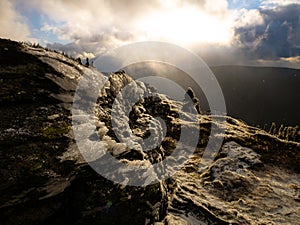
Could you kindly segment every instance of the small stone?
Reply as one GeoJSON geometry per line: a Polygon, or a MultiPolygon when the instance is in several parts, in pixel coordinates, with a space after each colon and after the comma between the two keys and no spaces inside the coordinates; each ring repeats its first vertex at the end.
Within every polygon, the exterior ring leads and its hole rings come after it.
{"type": "Polygon", "coordinates": [[[49,120],[54,120],[60,117],[60,115],[58,114],[54,114],[47,117],[49,120]]]}

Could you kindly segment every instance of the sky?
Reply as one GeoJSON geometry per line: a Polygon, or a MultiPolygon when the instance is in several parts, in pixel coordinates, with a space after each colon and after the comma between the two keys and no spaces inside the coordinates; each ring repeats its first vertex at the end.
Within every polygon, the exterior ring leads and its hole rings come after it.
{"type": "Polygon", "coordinates": [[[149,0],[145,1],[129,0],[49,0],[45,1],[35,0],[0,0],[0,37],[21,41],[38,42],[42,45],[54,49],[65,52],[74,57],[88,57],[92,58],[113,48],[140,41],[164,41],[182,46],[198,54],[209,65],[241,65],[274,66],[300,68],[300,0],[149,0]]]}

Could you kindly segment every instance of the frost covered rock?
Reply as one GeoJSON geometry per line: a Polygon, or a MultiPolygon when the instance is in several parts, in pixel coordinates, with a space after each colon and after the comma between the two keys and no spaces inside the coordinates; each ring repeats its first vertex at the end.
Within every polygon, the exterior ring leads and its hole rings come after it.
{"type": "Polygon", "coordinates": [[[299,211],[300,207],[299,196],[300,179],[299,174],[300,144],[281,140],[257,128],[251,127],[232,117],[224,117],[227,123],[213,122],[209,115],[194,115],[180,110],[185,103],[170,100],[167,96],[156,93],[154,89],[140,82],[135,82],[127,73],[121,72],[103,75],[92,68],[85,68],[76,61],[61,54],[6,40],[0,40],[0,114],[1,118],[0,129],[0,224],[131,224],[297,224],[300,220],[299,211]],[[200,170],[201,158],[210,135],[211,124],[226,128],[226,134],[216,134],[224,137],[226,142],[211,165],[200,170]],[[188,151],[195,150],[189,143],[191,137],[196,137],[196,152],[187,160],[181,155],[175,159],[171,154],[181,149],[188,151]],[[102,168],[108,177],[118,176],[120,183],[115,183],[94,171],[89,165],[102,168]],[[172,174],[176,167],[181,168],[170,178],[148,186],[160,174],[172,174]],[[153,167],[166,159],[175,164],[181,162],[173,168],[161,166],[153,167]],[[189,129],[190,134],[183,143],[179,143],[182,129],[189,129]],[[142,184],[137,187],[128,186],[130,179],[138,179],[142,184]],[[128,167],[113,167],[110,162],[111,158],[128,167]],[[72,96],[75,103],[82,102],[82,107],[75,108],[72,104],[72,96]],[[83,90],[75,92],[79,81],[82,81],[83,90]],[[131,168],[138,168],[140,173],[135,173],[131,168]],[[138,99],[133,106],[130,99],[138,99]],[[115,112],[111,112],[115,104],[115,112]],[[145,145],[147,138],[150,142],[145,145]]]}
{"type": "Polygon", "coordinates": [[[251,149],[243,147],[234,142],[228,142],[223,145],[220,154],[220,158],[215,161],[203,174],[203,184],[213,192],[219,195],[220,197],[231,201],[237,198],[241,195],[245,194],[251,190],[260,181],[255,176],[251,170],[251,168],[258,167],[263,165],[260,159],[260,155],[256,153],[251,149]]]}

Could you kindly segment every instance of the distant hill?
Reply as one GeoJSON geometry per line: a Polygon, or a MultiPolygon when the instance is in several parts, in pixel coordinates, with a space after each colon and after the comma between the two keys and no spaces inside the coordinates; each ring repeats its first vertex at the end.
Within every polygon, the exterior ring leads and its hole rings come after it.
{"type": "Polygon", "coordinates": [[[227,66],[211,67],[218,80],[223,91],[227,106],[228,114],[242,119],[251,124],[259,124],[263,126],[265,123],[270,124],[271,122],[275,122],[279,124],[292,125],[300,125],[300,119],[300,70],[284,68],[257,67],[227,66]]]}
{"type": "MultiPolygon", "coordinates": [[[[300,121],[299,117],[300,113],[300,70],[295,69],[268,67],[223,66],[211,67],[222,89],[225,99],[227,110],[227,114],[243,120],[248,123],[253,125],[257,125],[270,127],[271,123],[274,122],[279,125],[283,124],[286,126],[291,126],[299,125],[300,121]]],[[[126,70],[130,75],[136,78],[147,76],[161,76],[170,79],[179,84],[185,89],[189,86],[193,88],[195,92],[200,99],[201,103],[201,109],[204,111],[210,110],[205,97],[199,86],[184,72],[176,68],[160,63],[147,62],[128,66],[126,70]]]]}

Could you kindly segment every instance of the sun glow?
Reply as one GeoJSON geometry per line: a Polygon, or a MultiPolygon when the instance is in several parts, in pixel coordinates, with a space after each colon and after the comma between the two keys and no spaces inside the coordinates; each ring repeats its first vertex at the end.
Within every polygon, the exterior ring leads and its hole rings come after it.
{"type": "Polygon", "coordinates": [[[175,42],[176,43],[186,45],[203,44],[207,43],[211,44],[213,43],[226,45],[229,44],[233,36],[233,32],[231,28],[231,24],[229,19],[225,19],[220,16],[214,16],[193,8],[183,8],[170,11],[154,12],[139,20],[137,25],[142,32],[146,34],[147,38],[158,39],[175,42]]]}

